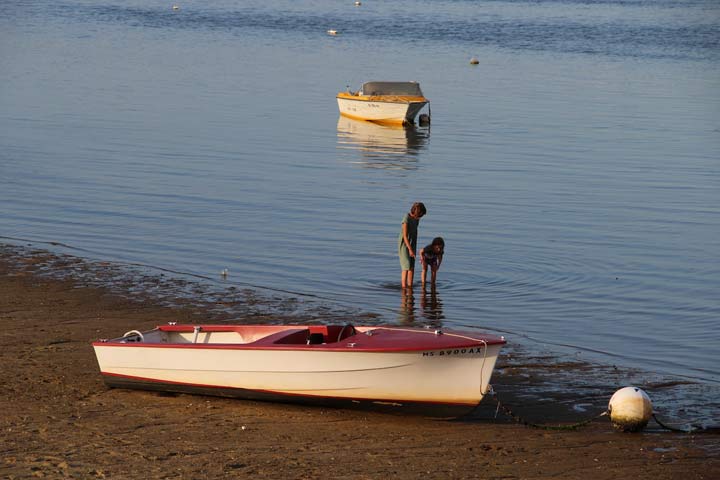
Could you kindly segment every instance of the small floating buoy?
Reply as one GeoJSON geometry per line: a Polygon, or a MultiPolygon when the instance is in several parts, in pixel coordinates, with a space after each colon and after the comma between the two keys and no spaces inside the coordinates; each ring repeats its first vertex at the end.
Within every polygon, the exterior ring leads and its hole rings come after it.
{"type": "Polygon", "coordinates": [[[360,6],[363,4],[359,1],[355,1],[354,4],[356,6],[360,6]]]}
{"type": "Polygon", "coordinates": [[[608,406],[608,410],[613,427],[621,431],[628,432],[637,432],[642,430],[647,424],[652,415],[652,402],[646,393],[638,387],[626,387],[617,391],[611,398],[608,406]]]}
{"type": "Polygon", "coordinates": [[[473,65],[477,65],[479,64],[479,60],[475,57],[472,57],[470,60],[470,64],[473,65]]]}
{"type": "Polygon", "coordinates": [[[221,276],[226,277],[227,277],[228,273],[228,269],[226,268],[221,271],[221,276]]]}
{"type": "Polygon", "coordinates": [[[338,34],[338,31],[333,29],[329,30],[327,30],[327,32],[329,35],[333,35],[333,36],[338,34]]]}
{"type": "Polygon", "coordinates": [[[177,5],[173,5],[172,8],[174,10],[178,10],[181,8],[177,5]]]}

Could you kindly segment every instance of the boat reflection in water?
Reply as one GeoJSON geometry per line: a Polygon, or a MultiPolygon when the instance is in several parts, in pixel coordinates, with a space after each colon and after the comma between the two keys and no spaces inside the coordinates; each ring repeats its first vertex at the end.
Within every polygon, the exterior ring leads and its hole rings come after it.
{"type": "Polygon", "coordinates": [[[429,127],[382,125],[367,121],[355,120],[340,115],[338,121],[337,128],[338,148],[359,153],[361,158],[350,162],[359,163],[368,168],[413,170],[417,168],[417,156],[426,147],[429,140],[430,132],[429,127]]]}

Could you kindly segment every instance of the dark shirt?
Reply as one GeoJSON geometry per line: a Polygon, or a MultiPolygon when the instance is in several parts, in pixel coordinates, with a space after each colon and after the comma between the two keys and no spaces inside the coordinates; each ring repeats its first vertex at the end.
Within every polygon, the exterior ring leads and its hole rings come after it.
{"type": "Polygon", "coordinates": [[[439,264],[442,254],[436,253],[434,249],[432,244],[426,246],[423,251],[423,260],[426,264],[431,265],[435,265],[439,264]]]}

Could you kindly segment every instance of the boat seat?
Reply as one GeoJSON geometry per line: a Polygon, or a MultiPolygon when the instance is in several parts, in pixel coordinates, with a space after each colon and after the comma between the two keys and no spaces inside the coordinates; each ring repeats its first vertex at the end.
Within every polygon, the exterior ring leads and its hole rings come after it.
{"type": "Polygon", "coordinates": [[[307,344],[310,345],[322,344],[325,343],[325,339],[323,333],[316,332],[318,333],[309,333],[308,337],[307,338],[307,344]]]}
{"type": "Polygon", "coordinates": [[[254,342],[253,345],[278,344],[306,344],[308,333],[308,328],[300,329],[291,329],[280,331],[262,338],[254,342]]]}

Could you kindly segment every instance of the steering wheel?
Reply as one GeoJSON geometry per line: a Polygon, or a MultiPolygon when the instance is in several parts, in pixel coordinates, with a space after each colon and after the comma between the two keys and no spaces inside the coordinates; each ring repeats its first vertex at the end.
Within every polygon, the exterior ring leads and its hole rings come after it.
{"type": "Polygon", "coordinates": [[[144,337],[142,333],[140,331],[136,330],[132,330],[125,333],[122,338],[126,338],[128,337],[135,336],[139,337],[139,341],[142,342],[144,341],[144,337]]]}
{"type": "Polygon", "coordinates": [[[343,337],[343,333],[344,333],[346,329],[350,329],[352,333],[347,336],[351,336],[357,334],[355,327],[350,323],[344,325],[340,331],[339,336],[338,334],[337,342],[341,341],[343,337]]]}

